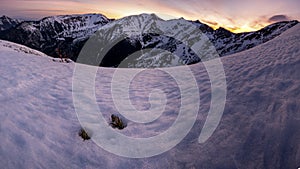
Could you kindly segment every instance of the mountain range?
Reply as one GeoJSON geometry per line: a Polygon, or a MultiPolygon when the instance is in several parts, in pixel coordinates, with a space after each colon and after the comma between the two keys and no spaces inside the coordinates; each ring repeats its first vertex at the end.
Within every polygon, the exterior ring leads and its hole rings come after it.
{"type": "MultiPolygon", "coordinates": [[[[233,33],[223,28],[220,28],[215,30],[200,21],[190,21],[182,18],[178,19],[164,21],[154,14],[144,14],[126,17],[116,20],[108,18],[101,14],[84,14],[82,15],[72,15],[50,16],[37,21],[22,21],[3,16],[0,19],[0,39],[6,40],[21,44],[40,51],[52,57],[66,57],[76,61],[82,49],[91,36],[97,31],[102,32],[101,38],[108,40],[113,36],[113,31],[122,32],[128,36],[118,43],[109,50],[99,63],[100,66],[109,67],[116,67],[131,54],[142,50],[151,48],[150,55],[140,54],[142,55],[130,60],[124,67],[165,67],[174,66],[182,64],[190,64],[200,62],[202,57],[197,57],[193,51],[182,43],[171,37],[164,36],[171,28],[173,32],[178,32],[177,37],[182,37],[185,29],[182,25],[193,25],[206,36],[214,48],[220,56],[224,56],[247,50],[272,39],[299,23],[298,21],[285,21],[272,24],[260,30],[254,32],[238,33],[233,33]],[[141,36],[131,36],[130,29],[125,30],[124,28],[132,25],[136,27],[137,31],[141,32],[141,36]],[[155,34],[143,33],[150,29],[153,29],[153,25],[161,34],[155,34]],[[169,52],[162,53],[158,56],[154,56],[155,52],[153,50],[158,48],[169,52]],[[179,59],[167,53],[179,55],[179,59]]],[[[192,34],[188,34],[187,40],[195,38],[192,34]]]]}

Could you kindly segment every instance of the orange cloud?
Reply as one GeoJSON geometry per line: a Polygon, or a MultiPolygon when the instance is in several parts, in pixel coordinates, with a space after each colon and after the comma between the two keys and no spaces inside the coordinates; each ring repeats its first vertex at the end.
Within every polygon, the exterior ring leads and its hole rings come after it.
{"type": "Polygon", "coordinates": [[[177,18],[182,17],[189,20],[200,20],[216,29],[221,26],[234,32],[251,31],[259,29],[273,21],[283,19],[284,16],[276,16],[276,14],[281,13],[289,16],[294,19],[300,19],[300,15],[298,7],[300,6],[300,1],[298,0],[281,1],[267,0],[245,0],[241,1],[235,0],[213,0],[209,1],[205,0],[163,0],[165,1],[157,0],[121,0],[115,1],[93,0],[12,0],[2,0],[1,5],[0,14],[6,14],[13,17],[16,16],[24,16],[34,18],[39,18],[50,15],[71,14],[94,13],[101,13],[111,18],[119,18],[130,15],[144,13],[156,13],[160,16],[168,16],[165,18],[177,18]],[[271,16],[263,18],[260,16],[271,16]]]}

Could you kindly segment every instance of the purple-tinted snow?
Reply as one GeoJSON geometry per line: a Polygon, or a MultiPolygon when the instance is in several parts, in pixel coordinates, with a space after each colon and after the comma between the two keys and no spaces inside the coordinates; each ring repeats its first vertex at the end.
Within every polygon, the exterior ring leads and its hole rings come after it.
{"type": "MultiPolygon", "coordinates": [[[[193,128],[180,144],[166,153],[153,157],[141,159],[131,159],[117,156],[104,150],[91,141],[83,141],[78,135],[80,125],[74,109],[72,97],[72,77],[75,63],[55,63],[48,57],[34,55],[35,51],[29,50],[24,52],[19,45],[15,45],[4,41],[0,41],[0,90],[0,165],[6,168],[297,168],[300,164],[300,73],[300,25],[296,25],[278,37],[266,43],[246,51],[222,58],[227,79],[227,97],[225,111],[217,129],[207,142],[199,145],[198,137],[207,115],[211,96],[210,81],[204,66],[200,63],[190,66],[194,73],[199,87],[201,100],[197,120],[193,128]]],[[[178,89],[174,80],[163,72],[154,69],[143,72],[136,77],[136,81],[132,82],[131,93],[132,104],[138,109],[143,110],[149,108],[148,101],[149,90],[159,88],[166,92],[168,100],[166,110],[159,119],[146,125],[137,124],[129,121],[127,127],[120,132],[126,135],[134,137],[147,137],[155,135],[167,129],[177,117],[177,111],[179,107],[178,89]]],[[[110,80],[115,69],[99,68],[96,79],[96,99],[104,116],[108,122],[110,114],[117,112],[111,100],[110,80]]],[[[177,67],[179,72],[182,67],[177,67]]]]}

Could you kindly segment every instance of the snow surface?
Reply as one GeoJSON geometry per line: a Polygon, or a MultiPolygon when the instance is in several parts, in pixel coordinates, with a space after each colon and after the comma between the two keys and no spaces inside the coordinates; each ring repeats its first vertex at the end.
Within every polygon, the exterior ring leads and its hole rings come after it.
{"type": "MultiPolygon", "coordinates": [[[[202,144],[198,144],[198,137],[207,115],[209,108],[211,91],[209,78],[203,64],[199,63],[190,66],[194,73],[198,83],[201,103],[196,123],[190,132],[181,143],[166,153],[153,157],[141,159],[131,159],[117,156],[102,149],[90,140],[84,141],[78,136],[78,132],[81,128],[74,109],[72,95],[72,77],[75,64],[53,62],[49,57],[30,49],[11,43],[0,40],[0,89],[0,108],[0,166],[7,168],[131,168],[297,168],[300,164],[300,104],[300,76],[299,72],[300,64],[300,25],[298,24],[271,41],[246,51],[222,58],[226,75],[228,88],[226,106],[220,125],[209,140],[202,144]]],[[[128,122],[128,126],[121,133],[134,137],[147,137],[155,135],[167,129],[176,119],[179,106],[178,89],[174,80],[161,71],[150,69],[137,76],[132,85],[130,96],[134,105],[141,110],[149,108],[148,98],[149,90],[156,88],[162,89],[166,92],[168,100],[166,110],[160,118],[153,122],[145,125],[128,122]]],[[[104,117],[108,120],[110,115],[117,111],[112,102],[110,82],[115,69],[107,68],[99,68],[96,79],[96,99],[104,117]]],[[[182,67],[175,67],[179,72],[182,67]]]]}

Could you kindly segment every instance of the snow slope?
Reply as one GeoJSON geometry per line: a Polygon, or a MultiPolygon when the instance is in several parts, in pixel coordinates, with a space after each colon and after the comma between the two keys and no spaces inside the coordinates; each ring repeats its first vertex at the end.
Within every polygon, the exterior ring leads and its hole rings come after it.
{"type": "MultiPolygon", "coordinates": [[[[32,55],[35,51],[24,53],[20,46],[4,41],[0,42],[0,89],[0,139],[0,165],[6,168],[127,168],[249,168],[296,168],[300,166],[300,108],[299,104],[300,96],[300,75],[298,71],[300,67],[300,25],[296,25],[276,38],[264,44],[243,52],[222,58],[226,75],[228,88],[226,106],[220,125],[209,140],[202,144],[198,144],[198,137],[206,118],[210,102],[210,81],[203,64],[199,63],[190,66],[194,73],[198,83],[201,100],[201,105],[196,123],[190,132],[181,143],[166,153],[153,157],[141,159],[131,159],[117,156],[104,150],[91,141],[84,141],[77,135],[80,125],[74,109],[72,95],[72,76],[75,64],[53,62],[48,57],[41,55],[32,55]]],[[[163,72],[151,68],[137,76],[131,89],[131,95],[132,103],[139,109],[147,109],[149,89],[159,88],[165,91],[168,99],[166,110],[157,121],[144,125],[128,122],[128,126],[121,133],[135,137],[147,137],[155,135],[167,129],[177,117],[178,103],[178,89],[174,80],[163,72]]],[[[110,82],[114,69],[108,68],[99,68],[96,78],[96,99],[106,119],[116,111],[111,99],[110,82]]],[[[175,67],[179,72],[182,67],[175,67]]],[[[191,82],[187,81],[187,85],[191,82]]]]}

